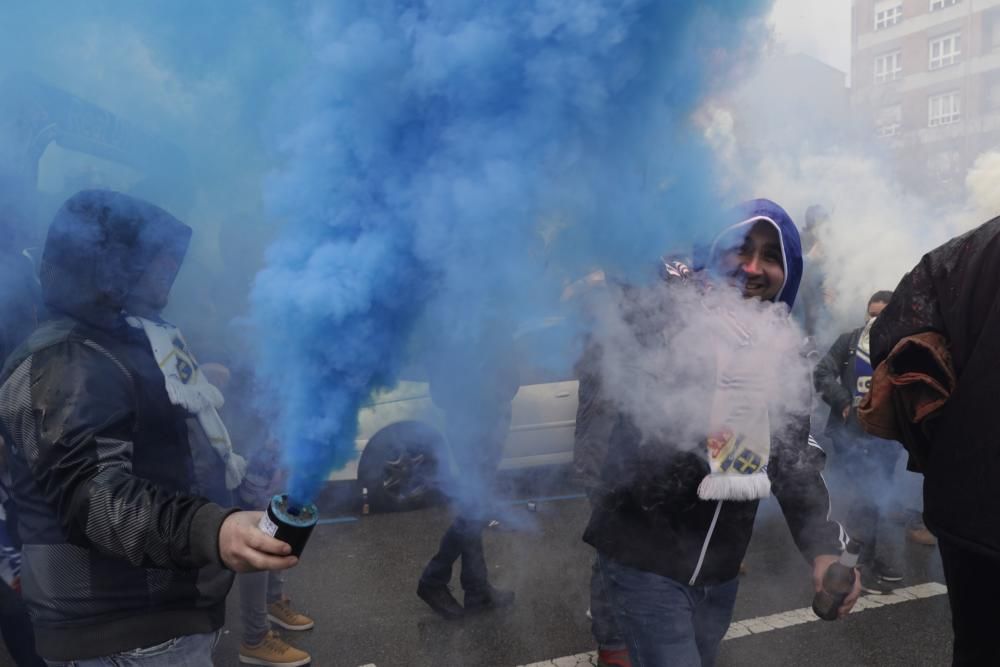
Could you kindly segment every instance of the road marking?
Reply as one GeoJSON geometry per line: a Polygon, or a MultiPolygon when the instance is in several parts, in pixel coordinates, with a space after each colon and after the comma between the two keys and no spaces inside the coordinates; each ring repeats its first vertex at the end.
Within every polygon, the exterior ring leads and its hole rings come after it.
{"type": "MultiPolygon", "coordinates": [[[[317,520],[317,525],[325,525],[346,523],[355,522],[359,521],[357,517],[350,516],[338,517],[317,520]]],[[[369,667],[367,666],[361,666],[364,667],[369,667]]]]}
{"type": "Polygon", "coordinates": [[[523,504],[529,502],[547,502],[585,498],[587,495],[580,493],[575,494],[548,496],[532,497],[520,499],[516,499],[505,501],[510,505],[523,504]]]}
{"type": "MultiPolygon", "coordinates": [[[[820,620],[810,608],[802,608],[785,612],[733,622],[724,637],[724,641],[752,635],[760,634],[792,626],[820,620]]],[[[947,594],[946,586],[935,581],[923,584],[897,589],[890,595],[865,595],[860,598],[852,610],[852,615],[866,610],[947,594]]],[[[596,667],[597,661],[596,652],[589,652],[518,666],[519,667],[596,667]]]]}

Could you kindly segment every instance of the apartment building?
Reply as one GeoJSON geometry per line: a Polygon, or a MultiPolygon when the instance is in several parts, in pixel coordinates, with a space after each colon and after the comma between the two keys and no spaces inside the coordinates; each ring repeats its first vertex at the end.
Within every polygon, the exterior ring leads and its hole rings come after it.
{"type": "Polygon", "coordinates": [[[967,169],[981,152],[1000,145],[1000,0],[852,0],[852,81],[851,104],[857,118],[870,129],[873,139],[883,142],[896,158],[904,183],[938,200],[960,195],[967,169]]]}

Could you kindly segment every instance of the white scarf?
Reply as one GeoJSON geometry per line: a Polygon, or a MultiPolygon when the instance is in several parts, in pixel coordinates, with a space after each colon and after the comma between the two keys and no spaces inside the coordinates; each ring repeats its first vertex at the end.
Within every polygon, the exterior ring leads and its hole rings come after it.
{"type": "Polygon", "coordinates": [[[129,324],[144,331],[156,360],[164,376],[166,390],[172,404],[182,407],[196,419],[212,447],[225,464],[227,489],[233,490],[241,484],[247,469],[247,461],[233,450],[229,434],[218,412],[224,402],[221,392],[204,376],[178,328],[164,321],[155,321],[130,315],[127,319],[129,324]]]}
{"type": "Polygon", "coordinates": [[[711,430],[706,442],[710,472],[699,485],[698,496],[705,500],[753,500],[769,496],[771,486],[767,471],[770,449],[770,426],[767,407],[770,386],[767,378],[760,371],[760,364],[752,344],[752,333],[740,324],[732,314],[720,308],[718,334],[720,339],[716,341],[716,384],[711,407],[711,430]]]}

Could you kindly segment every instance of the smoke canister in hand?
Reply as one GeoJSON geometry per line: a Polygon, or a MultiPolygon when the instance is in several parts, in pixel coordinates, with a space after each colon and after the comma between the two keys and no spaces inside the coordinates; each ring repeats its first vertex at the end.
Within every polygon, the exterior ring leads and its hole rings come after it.
{"type": "Polygon", "coordinates": [[[259,524],[260,530],[269,535],[290,545],[294,556],[300,556],[318,520],[318,510],[314,504],[297,505],[290,502],[287,493],[273,496],[259,524]]]}
{"type": "Polygon", "coordinates": [[[846,549],[841,555],[840,560],[829,567],[824,576],[821,590],[815,595],[812,607],[817,616],[824,620],[835,620],[839,617],[837,612],[853,589],[857,574],[855,569],[862,546],[861,542],[849,540],[846,549]]]}

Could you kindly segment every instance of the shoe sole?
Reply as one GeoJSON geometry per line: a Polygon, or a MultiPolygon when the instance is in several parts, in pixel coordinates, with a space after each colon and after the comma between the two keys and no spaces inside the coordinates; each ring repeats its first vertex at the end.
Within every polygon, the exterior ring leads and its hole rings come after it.
{"type": "MultiPolygon", "coordinates": [[[[297,625],[292,625],[285,622],[279,618],[268,613],[268,620],[272,623],[290,631],[305,631],[313,628],[315,624],[313,620],[307,624],[297,625]]],[[[266,665],[271,663],[262,663],[266,665]]],[[[300,664],[306,664],[305,662],[300,664]]]]}
{"type": "Polygon", "coordinates": [[[239,662],[244,664],[259,665],[267,667],[300,667],[311,663],[311,658],[308,657],[303,659],[289,662],[276,662],[245,656],[241,654],[239,657],[239,662]]]}
{"type": "Polygon", "coordinates": [[[462,612],[457,612],[453,613],[432,603],[418,591],[417,596],[435,613],[446,620],[452,621],[463,618],[466,614],[466,610],[463,608],[462,612]]]}

